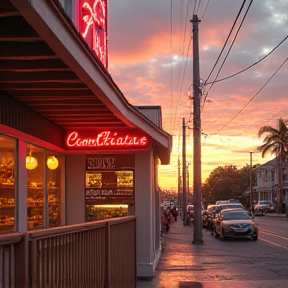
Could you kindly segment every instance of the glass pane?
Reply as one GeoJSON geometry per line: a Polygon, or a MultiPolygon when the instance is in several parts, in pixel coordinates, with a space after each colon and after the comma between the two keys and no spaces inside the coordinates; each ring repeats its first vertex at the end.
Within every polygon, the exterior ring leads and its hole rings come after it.
{"type": "Polygon", "coordinates": [[[93,173],[86,173],[86,188],[101,188],[102,186],[102,173],[98,173],[94,172],[95,173],[91,172],[93,173]]]}
{"type": "Polygon", "coordinates": [[[134,171],[132,170],[109,171],[105,170],[92,171],[86,172],[85,194],[86,210],[86,221],[93,221],[103,219],[118,217],[135,214],[134,203],[134,171]]]}
{"type": "Polygon", "coordinates": [[[16,140],[2,135],[0,133],[0,233],[14,232],[15,212],[15,207],[14,203],[15,199],[15,187],[14,183],[15,167],[15,158],[16,140]]]}
{"type": "Polygon", "coordinates": [[[45,202],[44,199],[44,168],[45,150],[36,146],[28,144],[27,148],[26,166],[28,174],[27,179],[27,208],[28,226],[28,230],[33,230],[41,228],[44,228],[44,206],[45,202]]]}
{"type": "Polygon", "coordinates": [[[133,171],[117,171],[117,187],[133,187],[133,171]]]}
{"type": "Polygon", "coordinates": [[[117,205],[86,205],[86,222],[94,221],[104,219],[120,217],[127,216],[128,214],[128,204],[119,204],[117,205]]]}
{"type": "Polygon", "coordinates": [[[49,227],[53,227],[60,226],[61,220],[60,216],[61,192],[61,167],[62,162],[59,156],[49,150],[47,160],[47,180],[48,202],[48,207],[49,223],[49,227]]]}

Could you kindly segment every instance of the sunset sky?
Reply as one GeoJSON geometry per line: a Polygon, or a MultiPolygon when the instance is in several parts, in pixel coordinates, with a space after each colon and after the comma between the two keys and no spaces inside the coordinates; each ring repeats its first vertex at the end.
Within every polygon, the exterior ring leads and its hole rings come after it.
{"type": "MultiPolygon", "coordinates": [[[[256,0],[252,1],[230,0],[204,0],[200,1],[178,0],[108,0],[108,32],[109,72],[124,95],[132,105],[158,105],[162,106],[163,129],[173,136],[173,149],[170,165],[160,166],[160,188],[177,187],[177,166],[178,156],[182,151],[182,118],[191,129],[186,129],[187,162],[193,163],[193,131],[192,122],[188,123],[193,107],[192,103],[188,98],[188,92],[193,81],[192,28],[190,21],[195,14],[200,19],[199,32],[200,73],[202,83],[207,83],[202,90],[201,114],[202,128],[202,181],[203,183],[215,167],[227,165],[236,165],[239,169],[250,163],[250,152],[257,152],[257,147],[264,141],[256,135],[263,125],[269,125],[277,128],[279,117],[288,118],[288,61],[286,62],[288,55],[288,0],[256,0]],[[212,83],[235,74],[237,75],[221,81],[212,83]],[[210,100],[204,103],[205,98],[210,100]]],[[[253,153],[253,164],[266,162],[274,157],[269,155],[264,160],[259,153],[253,153]]],[[[190,165],[190,183],[192,183],[193,165],[190,165]]]]}

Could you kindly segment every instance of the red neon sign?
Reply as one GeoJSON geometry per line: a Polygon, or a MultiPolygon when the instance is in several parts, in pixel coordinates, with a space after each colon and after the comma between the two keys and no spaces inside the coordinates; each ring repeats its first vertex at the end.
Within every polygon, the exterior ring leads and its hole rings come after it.
{"type": "Polygon", "coordinates": [[[94,52],[104,65],[107,69],[108,65],[107,52],[107,0],[79,0],[79,11],[78,15],[79,23],[79,30],[82,36],[89,46],[94,52]]]}
{"type": "Polygon", "coordinates": [[[89,136],[81,137],[77,130],[69,133],[66,139],[66,143],[67,147],[72,148],[119,148],[137,148],[135,147],[142,148],[146,148],[148,145],[148,137],[144,136],[133,135],[109,131],[103,131],[99,133],[96,133],[93,137],[89,136]]]}

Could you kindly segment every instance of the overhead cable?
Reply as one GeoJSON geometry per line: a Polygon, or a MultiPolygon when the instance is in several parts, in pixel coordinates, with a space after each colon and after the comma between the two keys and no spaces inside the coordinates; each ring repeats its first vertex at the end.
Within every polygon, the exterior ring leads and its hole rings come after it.
{"type": "MultiPolygon", "coordinates": [[[[177,109],[179,104],[180,96],[181,95],[184,81],[184,78],[186,70],[187,65],[187,61],[186,60],[185,65],[183,75],[180,91],[179,95],[177,99],[176,107],[175,108],[174,123],[174,128],[175,126],[176,117],[177,113],[177,109]]],[[[188,55],[189,51],[192,38],[191,36],[190,39],[187,50],[187,56],[186,56],[188,60],[188,55]]]]}
{"type": "Polygon", "coordinates": [[[230,37],[234,29],[234,27],[235,27],[239,17],[245,4],[246,0],[244,0],[240,9],[237,16],[229,33],[224,44],[218,57],[213,67],[208,76],[206,81],[204,83],[205,86],[208,81],[220,59],[221,56],[224,51],[226,44],[227,44],[230,37]]]}
{"type": "Polygon", "coordinates": [[[235,114],[226,124],[221,127],[218,131],[220,131],[224,128],[233,120],[246,108],[249,104],[263,89],[276,74],[281,68],[288,60],[288,57],[287,57],[278,68],[266,82],[258,91],[244,106],[244,107],[235,114]]]}
{"type": "MultiPolygon", "coordinates": [[[[180,96],[181,96],[184,79],[186,70],[188,56],[189,48],[190,50],[191,37],[190,37],[188,45],[186,60],[184,69],[182,77],[181,87],[177,96],[177,100],[175,110],[174,119],[173,130],[175,130],[175,126],[177,111],[178,105],[180,100],[180,96]]],[[[183,42],[182,49],[180,54],[183,55],[184,53],[183,54],[185,40],[188,18],[189,5],[189,1],[187,7],[186,12],[185,25],[183,33],[183,42]]],[[[179,84],[180,80],[180,74],[181,66],[180,64],[179,69],[177,81],[177,87],[176,91],[178,91],[179,84]]],[[[172,82],[172,79],[171,80],[172,82]]]]}
{"type": "MultiPolygon", "coordinates": [[[[214,82],[215,83],[226,80],[233,77],[238,75],[253,67],[254,66],[259,63],[266,58],[278,48],[288,37],[288,34],[281,42],[268,53],[263,57],[259,60],[253,64],[238,72],[229,76],[223,78],[215,81],[214,82]]],[[[211,84],[212,82],[208,82],[205,84],[211,84]]]]}
{"type": "Polygon", "coordinates": [[[205,14],[207,9],[210,2],[210,0],[208,0],[208,1],[206,5],[203,13],[201,18],[202,20],[200,21],[203,21],[204,17],[205,14]]]}
{"type": "Polygon", "coordinates": [[[224,59],[211,85],[206,93],[203,103],[203,107],[204,107],[205,101],[207,97],[209,92],[213,86],[218,77],[220,72],[223,67],[232,48],[233,44],[234,44],[240,30],[246,17],[249,10],[253,1],[254,0],[251,0],[249,6],[247,8],[245,13],[234,37],[232,42],[224,59]]]}

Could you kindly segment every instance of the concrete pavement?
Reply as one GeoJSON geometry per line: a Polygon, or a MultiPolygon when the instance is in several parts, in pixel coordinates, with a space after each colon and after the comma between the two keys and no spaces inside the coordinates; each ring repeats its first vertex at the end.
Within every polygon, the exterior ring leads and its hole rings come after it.
{"type": "MultiPolygon", "coordinates": [[[[280,288],[288,287],[288,280],[254,280],[233,279],[229,278],[229,274],[222,273],[218,271],[206,271],[205,263],[211,254],[211,247],[215,246],[215,240],[210,231],[206,229],[202,229],[204,244],[192,244],[193,236],[193,225],[183,226],[182,221],[176,222],[171,225],[170,233],[164,234],[164,247],[161,258],[157,267],[155,277],[151,279],[139,279],[137,282],[137,288],[224,288],[247,288],[251,287],[256,288],[280,288]]],[[[285,217],[285,215],[270,214],[269,217],[285,217]]]]}

